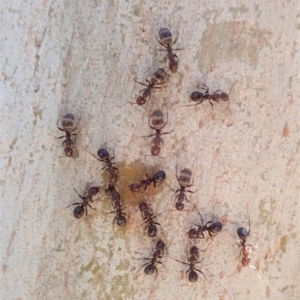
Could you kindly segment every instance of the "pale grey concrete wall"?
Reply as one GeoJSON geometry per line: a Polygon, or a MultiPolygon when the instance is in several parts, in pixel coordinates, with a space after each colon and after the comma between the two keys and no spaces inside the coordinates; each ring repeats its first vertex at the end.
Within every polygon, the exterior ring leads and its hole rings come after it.
{"type": "Polygon", "coordinates": [[[299,146],[299,1],[293,1],[153,1],[3,1],[1,8],[1,83],[1,220],[1,299],[299,299],[299,146]],[[102,213],[92,211],[87,218],[77,220],[72,217],[72,209],[64,207],[78,200],[73,187],[82,192],[88,184],[106,185],[108,175],[101,171],[102,166],[87,151],[95,152],[106,143],[109,150],[115,149],[116,161],[120,161],[121,187],[125,188],[129,181],[140,179],[144,171],[141,160],[148,166],[158,165],[160,161],[143,155],[149,154],[150,139],[138,137],[152,133],[147,124],[147,111],[132,105],[116,106],[135,100],[141,87],[133,81],[132,77],[142,80],[167,61],[154,36],[162,26],[180,34],[178,41],[181,77],[174,76],[166,88],[156,92],[147,107],[151,109],[163,106],[170,116],[165,130],[176,129],[172,134],[164,136],[163,161],[160,166],[167,172],[167,183],[154,194],[152,189],[148,195],[156,212],[164,212],[157,218],[163,227],[163,237],[169,249],[156,278],[137,271],[144,262],[135,258],[149,256],[153,244],[143,231],[141,217],[136,208],[137,200],[127,191],[121,193],[131,218],[126,229],[112,228],[109,199],[105,197],[94,206],[102,213]],[[207,277],[191,285],[185,277],[186,266],[173,261],[170,257],[185,260],[188,243],[185,233],[198,218],[197,211],[201,211],[207,221],[213,214],[224,222],[226,230],[235,235],[238,226],[248,226],[247,204],[252,224],[250,243],[259,245],[251,260],[259,267],[260,280],[251,268],[235,272],[239,262],[239,254],[234,238],[224,231],[213,240],[199,241],[198,246],[207,249],[199,266],[207,277]],[[56,127],[58,116],[70,111],[81,118],[81,131],[77,139],[79,154],[77,159],[62,158],[61,140],[52,138],[61,134],[56,127]],[[194,193],[185,213],[174,211],[174,195],[169,187],[177,188],[175,165],[194,169],[194,193]],[[216,104],[213,111],[208,103],[192,107],[180,107],[189,103],[189,94],[199,83],[206,84],[213,90],[222,89],[230,94],[230,102],[216,104]]]}

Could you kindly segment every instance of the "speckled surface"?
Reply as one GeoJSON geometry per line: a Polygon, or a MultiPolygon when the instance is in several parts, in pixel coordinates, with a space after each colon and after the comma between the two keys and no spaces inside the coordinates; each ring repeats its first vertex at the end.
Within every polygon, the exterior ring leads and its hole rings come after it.
{"type": "Polygon", "coordinates": [[[26,2],[5,1],[1,8],[0,54],[1,70],[1,160],[0,182],[1,186],[1,299],[252,299],[300,299],[298,274],[299,270],[299,127],[299,10],[297,1],[187,1],[183,3],[172,1],[106,1],[66,1],[60,2],[31,0],[26,2]],[[159,67],[168,65],[165,56],[155,38],[161,27],[168,27],[178,38],[179,74],[173,75],[165,88],[154,92],[146,110],[126,102],[134,102],[142,87],[131,78],[142,81],[159,67]],[[207,222],[213,217],[223,222],[225,230],[212,240],[208,238],[196,244],[205,251],[198,266],[206,276],[207,280],[200,276],[197,283],[188,283],[185,272],[188,267],[171,259],[185,260],[189,242],[185,234],[192,224],[199,222],[198,210],[207,222]],[[109,177],[102,167],[88,152],[96,153],[101,146],[113,152],[121,174],[119,185],[129,219],[125,228],[113,227],[110,201],[103,192],[109,177]],[[139,195],[135,198],[127,189],[128,184],[143,179],[144,174],[160,168],[166,170],[167,178],[165,184],[156,189],[150,187],[144,197],[152,206],[163,229],[154,240],[147,237],[137,204],[143,198],[139,195]],[[79,155],[75,160],[63,157],[62,141],[53,137],[62,135],[56,127],[59,116],[71,111],[80,121],[76,143],[79,155]],[[148,124],[148,111],[160,107],[170,117],[164,131],[175,131],[163,136],[162,159],[149,156],[151,138],[142,137],[153,133],[148,124]],[[260,280],[254,270],[247,267],[238,272],[239,250],[235,247],[236,241],[228,232],[235,236],[238,226],[248,227],[248,206],[251,223],[250,243],[258,246],[250,261],[259,268],[260,280]],[[90,184],[102,186],[101,200],[93,205],[99,212],[89,210],[89,215],[79,220],[73,217],[71,207],[65,207],[78,200],[73,188],[82,193],[90,184]],[[187,167],[193,171],[195,193],[188,195],[191,200],[182,212],[175,211],[173,189],[177,189],[176,166],[180,169],[187,167]],[[231,101],[216,103],[213,110],[208,102],[189,108],[189,96],[201,84],[206,84],[213,91],[221,89],[229,94],[231,101]],[[148,276],[139,268],[146,262],[137,258],[150,256],[159,236],[166,242],[167,252],[158,268],[158,276],[148,276]]]}

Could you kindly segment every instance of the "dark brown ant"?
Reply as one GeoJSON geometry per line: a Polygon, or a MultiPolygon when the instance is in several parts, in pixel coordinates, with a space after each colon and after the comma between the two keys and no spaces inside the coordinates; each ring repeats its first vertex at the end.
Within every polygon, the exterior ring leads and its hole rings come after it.
{"type": "Polygon", "coordinates": [[[180,186],[180,189],[178,189],[175,191],[174,192],[179,194],[175,196],[175,202],[177,198],[177,200],[175,206],[177,210],[181,211],[185,208],[184,207],[183,201],[186,200],[188,203],[189,201],[185,194],[185,192],[194,193],[194,191],[187,190],[185,189],[192,186],[192,184],[189,184],[192,174],[191,170],[187,168],[184,168],[181,172],[179,178],[177,174],[177,168],[176,171],[176,177],[178,182],[180,186]]]}
{"type": "Polygon", "coordinates": [[[74,203],[66,207],[68,207],[74,205],[79,205],[74,209],[73,213],[74,217],[78,219],[82,217],[85,211],[87,217],[87,206],[88,206],[92,209],[98,211],[90,205],[89,202],[93,202],[96,201],[91,198],[96,195],[100,190],[100,188],[96,186],[92,186],[94,187],[90,187],[89,189],[83,196],[78,194],[78,192],[74,189],[77,195],[83,200],[82,203],[74,203]]]}
{"type": "Polygon", "coordinates": [[[161,131],[166,125],[168,121],[168,113],[166,122],[164,122],[164,117],[162,111],[158,109],[155,109],[149,117],[148,122],[150,128],[154,130],[155,130],[155,134],[149,135],[145,137],[150,137],[155,136],[155,137],[151,142],[151,153],[153,156],[157,156],[160,152],[161,148],[161,145],[163,145],[163,141],[161,137],[161,135],[170,133],[174,130],[167,132],[162,133],[161,131]],[[151,124],[150,122],[151,119],[151,124]]]}
{"type": "Polygon", "coordinates": [[[113,225],[116,222],[119,227],[124,227],[126,224],[126,218],[123,216],[125,215],[129,216],[126,213],[122,212],[123,208],[122,209],[122,205],[120,201],[112,201],[112,206],[116,210],[108,213],[115,213],[117,214],[113,221],[113,225]]]}
{"type": "Polygon", "coordinates": [[[164,255],[165,247],[165,243],[160,239],[156,244],[155,251],[153,251],[153,257],[151,258],[140,258],[143,259],[150,260],[150,262],[148,262],[142,265],[141,267],[142,269],[145,265],[144,273],[148,275],[152,275],[154,272],[158,273],[156,265],[156,263],[162,264],[162,262],[158,261],[159,257],[161,259],[164,255]]]}
{"type": "Polygon", "coordinates": [[[199,258],[199,250],[205,252],[195,246],[192,246],[190,249],[189,253],[190,255],[187,259],[189,263],[183,262],[176,259],[175,259],[176,261],[189,266],[189,269],[185,272],[188,273],[188,280],[191,282],[196,282],[198,279],[198,275],[195,271],[199,272],[206,278],[205,274],[200,270],[196,268],[195,267],[196,264],[200,263],[199,258]]]}
{"type": "Polygon", "coordinates": [[[147,174],[146,175],[146,179],[144,180],[140,180],[140,184],[136,183],[131,184],[128,186],[130,190],[134,193],[143,192],[145,192],[148,186],[153,182],[154,186],[155,187],[159,186],[165,179],[166,178],[166,174],[165,172],[161,170],[156,173],[151,177],[147,174]]]}
{"type": "Polygon", "coordinates": [[[76,127],[74,128],[73,129],[74,123],[74,115],[69,113],[64,116],[62,120],[62,128],[58,126],[58,122],[57,124],[57,128],[61,131],[65,132],[65,135],[60,137],[55,137],[58,139],[65,138],[65,139],[62,144],[64,148],[64,152],[67,157],[73,157],[74,153],[74,143],[71,137],[77,135],[77,133],[73,133],[77,128],[78,125],[80,121],[80,119],[76,127]]]}
{"type": "Polygon", "coordinates": [[[150,100],[151,96],[151,93],[152,89],[161,89],[162,87],[161,85],[165,83],[166,82],[168,77],[167,72],[162,68],[158,68],[153,74],[150,79],[151,80],[146,79],[147,84],[140,82],[135,79],[134,80],[138,83],[144,86],[146,86],[147,87],[139,92],[143,94],[141,95],[136,99],[136,104],[143,106],[146,102],[149,97],[150,100]]]}
{"type": "Polygon", "coordinates": [[[153,216],[153,213],[151,209],[145,202],[141,202],[139,205],[139,208],[141,212],[143,220],[145,221],[146,225],[145,229],[148,228],[148,234],[151,238],[152,237],[156,236],[157,232],[157,228],[156,225],[162,226],[158,223],[153,221],[153,219],[157,216],[153,216]]]}
{"type": "Polygon", "coordinates": [[[119,171],[120,170],[112,165],[116,164],[112,162],[112,159],[114,159],[114,157],[110,157],[109,153],[106,149],[102,148],[98,150],[97,154],[99,158],[97,158],[94,154],[90,153],[91,154],[99,161],[104,162],[106,165],[101,169],[106,169],[110,174],[112,176],[109,178],[116,181],[117,179],[116,175],[117,175],[119,171]]]}
{"type": "Polygon", "coordinates": [[[201,224],[199,225],[194,224],[199,227],[197,228],[192,228],[187,232],[188,236],[190,239],[194,239],[198,238],[200,239],[204,239],[204,232],[207,231],[210,237],[214,237],[213,233],[214,234],[215,234],[219,233],[222,229],[222,224],[221,222],[217,222],[213,223],[213,221],[211,221],[207,222],[204,226],[203,218],[202,216],[198,211],[198,213],[200,216],[201,220],[201,224]],[[207,225],[210,224],[212,225],[207,225]]]}
{"type": "Polygon", "coordinates": [[[206,85],[202,85],[202,88],[203,92],[201,91],[196,91],[192,93],[190,97],[192,101],[198,102],[196,104],[188,105],[185,106],[194,106],[200,104],[205,100],[208,100],[211,106],[213,107],[213,103],[211,101],[219,102],[219,100],[223,101],[227,101],[230,99],[229,98],[228,94],[220,90],[215,91],[213,94],[209,94],[209,89],[206,85]]]}
{"type": "Polygon", "coordinates": [[[114,204],[112,203],[119,202],[121,201],[121,198],[119,194],[116,190],[114,185],[109,184],[107,188],[105,189],[105,193],[111,197],[112,206],[114,206],[114,204]]]}
{"type": "Polygon", "coordinates": [[[178,35],[174,41],[172,39],[172,34],[168,28],[163,28],[159,30],[159,38],[160,40],[157,39],[160,45],[161,45],[166,48],[166,50],[168,54],[169,64],[169,68],[171,72],[176,73],[178,69],[179,59],[177,55],[173,53],[173,50],[181,50],[179,49],[172,49],[172,45],[176,43],[178,38],[178,35]]]}

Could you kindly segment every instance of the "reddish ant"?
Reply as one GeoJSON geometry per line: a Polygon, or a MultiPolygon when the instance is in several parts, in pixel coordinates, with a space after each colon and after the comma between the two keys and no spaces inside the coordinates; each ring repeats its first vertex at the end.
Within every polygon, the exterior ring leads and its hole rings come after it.
{"type": "Polygon", "coordinates": [[[157,156],[160,152],[161,148],[161,145],[163,145],[163,141],[161,137],[161,135],[166,134],[173,132],[173,130],[166,132],[162,133],[161,131],[166,125],[168,121],[168,113],[166,122],[164,122],[164,117],[162,111],[158,109],[155,109],[149,117],[148,122],[150,128],[154,130],[155,130],[155,134],[149,135],[145,137],[150,137],[155,136],[155,137],[151,142],[151,153],[153,156],[157,156]],[[150,120],[151,118],[151,122],[150,124],[150,120]]]}
{"type": "Polygon", "coordinates": [[[204,237],[204,232],[206,231],[209,233],[210,237],[214,237],[215,236],[211,234],[216,234],[222,230],[222,223],[218,222],[213,223],[213,221],[211,221],[207,222],[204,226],[203,219],[203,218],[200,212],[197,213],[200,215],[201,220],[201,224],[199,225],[194,224],[199,227],[197,228],[191,228],[187,233],[189,238],[192,239],[197,239],[195,238],[203,239],[204,237]],[[208,227],[208,224],[212,224],[210,225],[208,227]]]}
{"type": "Polygon", "coordinates": [[[156,236],[157,232],[157,228],[156,225],[162,226],[160,224],[153,221],[153,219],[157,216],[153,216],[153,213],[151,209],[145,202],[141,202],[139,205],[139,208],[141,212],[143,220],[144,220],[147,225],[146,225],[145,229],[148,228],[148,234],[151,238],[152,237],[156,236]]]}
{"type": "Polygon", "coordinates": [[[156,267],[156,263],[162,264],[162,262],[158,261],[158,259],[163,257],[165,249],[165,243],[160,239],[156,244],[155,251],[153,251],[153,257],[151,258],[140,258],[143,259],[150,260],[150,262],[148,262],[142,265],[141,267],[142,269],[145,265],[144,273],[148,275],[152,275],[154,272],[155,271],[157,275],[158,272],[156,267]]]}
{"type": "MultiPolygon", "coordinates": [[[[251,255],[253,251],[253,249],[257,248],[257,245],[255,246],[248,244],[246,240],[250,234],[251,228],[250,218],[248,212],[249,224],[249,228],[248,232],[245,228],[241,227],[237,229],[237,233],[239,238],[237,241],[238,241],[238,247],[241,247],[240,254],[242,254],[241,266],[244,267],[248,266],[256,271],[259,278],[261,279],[261,277],[258,273],[258,271],[256,267],[252,265],[250,265],[251,255]]],[[[231,233],[228,232],[228,233],[234,237],[231,233]]],[[[241,268],[237,268],[238,271],[241,268]]]]}
{"type": "Polygon", "coordinates": [[[156,173],[151,177],[150,178],[148,174],[146,174],[147,179],[143,180],[140,180],[140,184],[136,183],[131,184],[128,186],[130,190],[134,193],[141,192],[145,192],[149,184],[150,186],[153,181],[154,187],[158,186],[164,181],[166,177],[166,173],[165,172],[161,170],[156,173]]]}
{"type": "Polygon", "coordinates": [[[74,155],[74,143],[71,137],[77,135],[77,133],[73,133],[77,128],[80,121],[79,119],[79,121],[75,128],[73,128],[74,124],[74,118],[73,114],[70,113],[63,116],[62,122],[62,128],[58,126],[58,121],[57,124],[57,128],[61,131],[65,132],[65,135],[60,137],[54,137],[58,139],[65,138],[65,139],[62,144],[64,148],[64,152],[67,157],[73,157],[74,155]]]}
{"type": "Polygon", "coordinates": [[[78,194],[78,192],[74,189],[77,195],[83,200],[82,203],[74,203],[66,207],[68,207],[74,205],[79,205],[74,209],[73,213],[74,217],[78,219],[82,217],[85,211],[87,217],[87,206],[88,206],[92,209],[98,211],[90,205],[89,202],[93,202],[97,200],[93,200],[92,197],[96,195],[99,192],[100,188],[96,186],[94,187],[90,187],[89,189],[83,196],[78,194]]]}
{"type": "Polygon", "coordinates": [[[200,104],[205,100],[208,100],[211,106],[213,107],[213,103],[211,101],[219,102],[219,100],[223,101],[227,101],[230,99],[229,98],[228,94],[220,90],[215,91],[213,94],[209,94],[209,89],[206,85],[202,85],[202,88],[203,92],[201,91],[196,91],[192,93],[190,97],[192,101],[198,102],[196,104],[188,105],[185,106],[194,106],[200,104]]]}
{"type": "Polygon", "coordinates": [[[185,192],[194,193],[194,191],[187,190],[185,189],[192,186],[192,184],[189,184],[192,174],[191,170],[187,168],[184,168],[181,172],[179,177],[178,178],[177,171],[177,167],[176,169],[176,177],[179,184],[180,185],[180,189],[175,190],[177,191],[172,190],[176,193],[178,193],[175,198],[175,201],[178,200],[175,205],[176,209],[180,211],[184,210],[184,206],[183,202],[185,199],[188,203],[189,201],[185,194],[185,192]]]}
{"type": "Polygon", "coordinates": [[[200,270],[196,268],[195,267],[196,264],[200,263],[199,258],[199,250],[205,252],[195,246],[192,246],[190,249],[189,253],[190,255],[187,259],[189,263],[183,262],[176,259],[173,260],[177,260],[176,261],[189,266],[189,269],[185,272],[188,273],[188,280],[191,282],[196,282],[198,279],[198,275],[195,271],[199,272],[206,278],[205,274],[200,270]]]}
{"type": "Polygon", "coordinates": [[[171,72],[176,73],[178,69],[179,59],[177,55],[173,53],[173,50],[181,50],[179,49],[172,49],[172,45],[176,43],[178,38],[178,35],[174,41],[172,39],[172,34],[168,28],[163,28],[159,30],[159,38],[160,40],[157,39],[160,45],[161,45],[166,48],[166,50],[168,54],[169,64],[169,68],[171,72]]]}

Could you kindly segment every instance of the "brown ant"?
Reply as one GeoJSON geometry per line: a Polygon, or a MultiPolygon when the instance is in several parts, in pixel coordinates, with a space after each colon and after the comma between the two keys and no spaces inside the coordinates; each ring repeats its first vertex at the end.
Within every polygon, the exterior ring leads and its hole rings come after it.
{"type": "Polygon", "coordinates": [[[93,202],[96,201],[91,198],[96,195],[99,192],[100,188],[96,186],[92,186],[94,187],[90,187],[89,189],[83,196],[78,194],[78,192],[74,189],[77,195],[83,200],[82,203],[74,203],[66,207],[68,207],[74,205],[79,205],[74,209],[73,213],[74,217],[78,219],[82,217],[85,211],[87,217],[87,206],[88,206],[92,209],[98,211],[90,205],[89,202],[93,202]]]}
{"type": "Polygon", "coordinates": [[[157,156],[160,152],[161,148],[161,145],[163,145],[163,141],[161,137],[161,135],[166,134],[173,132],[173,130],[166,132],[162,133],[161,131],[166,125],[168,121],[168,113],[166,122],[164,122],[164,116],[161,110],[157,109],[155,109],[149,117],[148,122],[150,128],[154,130],[155,130],[155,134],[149,135],[145,137],[150,137],[155,136],[155,137],[151,142],[151,153],[153,156],[157,156]],[[150,124],[150,120],[151,118],[151,122],[150,124]]]}
{"type": "Polygon", "coordinates": [[[172,190],[176,193],[178,193],[175,198],[175,201],[178,200],[175,205],[176,209],[180,211],[184,210],[184,206],[183,202],[185,199],[188,203],[189,201],[184,192],[195,193],[194,191],[187,190],[185,189],[192,186],[192,184],[189,184],[190,180],[191,180],[192,172],[190,169],[186,168],[185,168],[180,172],[180,176],[178,178],[177,171],[177,167],[176,169],[176,177],[178,182],[180,186],[180,189],[175,190],[177,191],[172,190]]]}
{"type": "Polygon", "coordinates": [[[62,120],[62,128],[58,126],[58,122],[57,124],[57,128],[61,131],[65,132],[65,135],[60,137],[55,137],[58,139],[65,138],[65,139],[62,144],[64,148],[64,152],[67,157],[72,157],[74,154],[74,143],[71,137],[77,135],[77,133],[73,133],[77,128],[80,121],[80,120],[75,128],[73,128],[74,124],[74,118],[73,114],[69,113],[65,115],[62,120]]]}
{"type": "Polygon", "coordinates": [[[192,228],[187,232],[188,236],[190,239],[194,239],[198,238],[200,239],[204,239],[204,232],[207,231],[210,237],[211,237],[215,236],[211,234],[215,234],[219,233],[222,229],[222,224],[221,222],[217,222],[213,223],[213,221],[211,221],[207,222],[204,226],[203,218],[202,216],[198,211],[198,213],[200,216],[201,220],[201,224],[199,225],[194,224],[199,227],[197,228],[192,228]],[[207,225],[210,224],[212,225],[207,225]]]}
{"type": "Polygon", "coordinates": [[[91,154],[99,161],[104,162],[106,165],[101,169],[107,169],[110,174],[110,180],[115,180],[115,183],[117,179],[117,175],[119,171],[119,169],[113,166],[115,163],[112,162],[112,159],[114,159],[114,157],[110,157],[109,153],[106,149],[102,148],[98,150],[97,154],[99,157],[98,159],[94,154],[90,153],[91,154]]]}
{"type": "Polygon", "coordinates": [[[147,225],[146,225],[145,229],[148,228],[148,234],[151,238],[152,237],[156,236],[157,232],[157,228],[156,225],[162,226],[160,224],[153,221],[153,219],[157,216],[153,216],[153,213],[151,209],[145,202],[141,202],[139,205],[139,208],[141,212],[143,220],[144,220],[147,225]]]}
{"type": "Polygon", "coordinates": [[[141,95],[136,99],[136,104],[142,106],[146,103],[147,99],[147,98],[151,99],[151,93],[152,89],[159,89],[163,87],[161,85],[165,83],[166,82],[168,77],[167,72],[162,68],[158,68],[153,74],[150,79],[151,80],[146,79],[147,84],[140,82],[135,79],[134,80],[138,83],[144,86],[146,86],[147,87],[139,92],[143,94],[141,95]]]}
{"type": "MultiPolygon", "coordinates": [[[[248,232],[245,228],[241,227],[237,229],[237,233],[239,238],[238,241],[238,247],[241,247],[241,249],[240,253],[242,253],[242,258],[241,262],[242,266],[243,267],[247,266],[253,269],[257,272],[258,272],[257,268],[255,266],[251,265],[250,264],[250,257],[253,251],[252,249],[257,248],[257,246],[255,246],[251,245],[246,242],[247,239],[250,234],[251,228],[250,217],[249,219],[249,228],[248,232]]],[[[261,279],[260,275],[257,273],[259,278],[261,279]]]]}
{"type": "Polygon", "coordinates": [[[158,273],[156,265],[156,263],[162,264],[162,262],[158,261],[158,259],[163,257],[164,255],[165,248],[165,244],[160,238],[156,244],[155,251],[153,251],[153,257],[151,258],[140,258],[143,259],[150,260],[150,262],[148,262],[142,265],[141,267],[142,269],[145,265],[144,273],[148,275],[152,275],[154,272],[158,273]]]}
{"type": "Polygon", "coordinates": [[[213,103],[211,101],[219,102],[219,100],[223,101],[227,101],[230,99],[229,98],[228,94],[220,90],[215,91],[213,94],[209,94],[209,89],[206,85],[202,85],[202,88],[203,92],[201,91],[196,91],[192,93],[190,97],[192,101],[198,102],[196,104],[188,105],[185,106],[194,106],[200,104],[205,100],[208,100],[211,106],[213,107],[213,103]]]}
{"type": "Polygon", "coordinates": [[[195,246],[192,246],[190,249],[189,253],[190,255],[187,259],[189,263],[183,262],[176,259],[173,260],[177,260],[176,261],[189,266],[189,269],[185,272],[188,273],[188,280],[191,282],[196,282],[198,279],[198,275],[195,271],[199,272],[206,278],[205,274],[200,270],[196,268],[195,267],[196,264],[200,263],[199,258],[199,250],[205,252],[195,246]]]}
{"type": "Polygon", "coordinates": [[[163,28],[159,30],[159,38],[160,40],[157,39],[160,45],[161,45],[166,48],[166,50],[168,54],[169,63],[169,67],[170,71],[174,73],[178,72],[178,67],[179,59],[177,55],[173,53],[173,50],[181,50],[179,49],[172,49],[172,45],[176,43],[178,38],[178,35],[174,41],[172,39],[172,34],[168,28],[163,28]]]}
{"type": "Polygon", "coordinates": [[[144,180],[140,180],[140,184],[136,183],[131,184],[128,186],[130,190],[134,193],[143,192],[145,192],[148,186],[153,182],[154,186],[154,187],[158,186],[164,181],[166,177],[166,173],[165,172],[161,170],[154,174],[152,177],[147,174],[146,175],[146,179],[144,180]]]}

